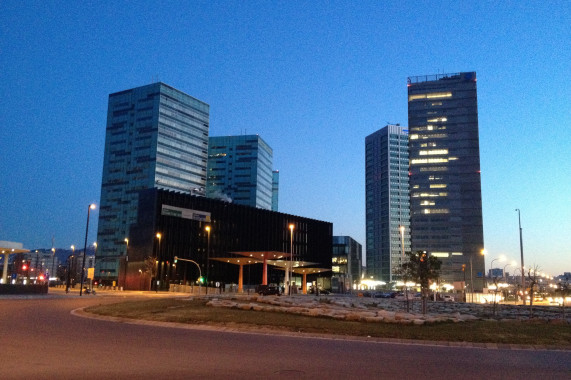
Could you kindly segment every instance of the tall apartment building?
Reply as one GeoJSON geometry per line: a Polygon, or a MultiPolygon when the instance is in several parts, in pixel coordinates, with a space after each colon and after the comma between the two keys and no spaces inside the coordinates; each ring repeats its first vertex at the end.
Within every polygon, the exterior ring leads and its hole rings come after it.
{"type": "Polygon", "coordinates": [[[225,200],[238,204],[270,210],[272,210],[273,183],[272,167],[273,163],[273,152],[270,146],[258,135],[243,135],[239,136],[226,136],[210,137],[208,149],[208,171],[206,189],[206,196],[210,198],[225,200]]]}
{"type": "Polygon", "coordinates": [[[476,72],[453,73],[408,78],[408,99],[411,205],[412,250],[425,250],[442,261],[442,277],[445,281],[461,283],[465,278],[467,285],[473,281],[475,291],[483,288],[484,258],[481,254],[483,247],[483,235],[478,123],[476,72]],[[462,264],[466,264],[466,271],[462,272],[462,264]]]}
{"type": "Polygon", "coordinates": [[[390,282],[399,279],[398,270],[403,258],[403,252],[410,251],[409,169],[408,137],[406,129],[398,125],[388,125],[365,138],[366,180],[366,256],[367,278],[379,281],[390,282]]]}
{"type": "Polygon", "coordinates": [[[118,280],[119,262],[126,259],[128,245],[124,239],[128,237],[130,225],[137,221],[138,191],[149,188],[158,188],[188,193],[195,189],[205,188],[207,159],[209,120],[209,105],[163,83],[156,83],[115,93],[109,95],[98,231],[98,243],[95,276],[105,281],[118,280]]]}

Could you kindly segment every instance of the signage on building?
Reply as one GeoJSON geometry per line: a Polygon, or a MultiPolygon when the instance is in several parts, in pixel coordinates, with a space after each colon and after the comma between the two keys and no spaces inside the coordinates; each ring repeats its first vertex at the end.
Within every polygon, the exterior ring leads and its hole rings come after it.
{"type": "Polygon", "coordinates": [[[163,204],[162,207],[161,214],[163,215],[177,217],[187,219],[195,220],[205,222],[211,222],[211,214],[208,212],[200,211],[189,209],[181,208],[163,204]]]}

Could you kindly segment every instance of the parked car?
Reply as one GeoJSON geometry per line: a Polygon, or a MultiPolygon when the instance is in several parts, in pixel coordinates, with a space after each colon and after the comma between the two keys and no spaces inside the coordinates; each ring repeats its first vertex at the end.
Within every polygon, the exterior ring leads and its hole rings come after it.
{"type": "Polygon", "coordinates": [[[446,302],[455,302],[454,296],[453,298],[451,295],[443,295],[442,298],[443,301],[446,302]]]}
{"type": "Polygon", "coordinates": [[[281,295],[280,288],[276,285],[258,285],[256,289],[256,292],[260,295],[281,295]]]}

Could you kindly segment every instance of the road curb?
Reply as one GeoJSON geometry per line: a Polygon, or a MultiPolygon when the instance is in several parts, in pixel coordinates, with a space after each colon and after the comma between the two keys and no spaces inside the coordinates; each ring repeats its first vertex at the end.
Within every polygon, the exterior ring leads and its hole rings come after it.
{"type": "Polygon", "coordinates": [[[487,343],[457,342],[413,340],[388,338],[353,336],[344,336],[340,335],[285,331],[268,328],[238,327],[203,325],[191,325],[183,323],[171,322],[150,321],[120,317],[106,316],[86,312],[84,307],[70,311],[72,315],[79,317],[104,321],[129,324],[204,331],[223,332],[242,334],[271,335],[277,335],[295,338],[304,338],[334,340],[365,342],[383,344],[410,345],[417,345],[438,347],[463,348],[493,350],[544,351],[555,351],[570,352],[571,348],[552,347],[546,346],[511,344],[487,343]]]}

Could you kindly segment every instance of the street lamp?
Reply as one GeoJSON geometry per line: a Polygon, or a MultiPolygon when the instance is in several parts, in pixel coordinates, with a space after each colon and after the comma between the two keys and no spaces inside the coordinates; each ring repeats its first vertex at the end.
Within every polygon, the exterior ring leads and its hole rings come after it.
{"type": "MultiPolygon", "coordinates": [[[[289,224],[290,234],[290,269],[289,267],[290,273],[290,278],[289,283],[288,295],[291,295],[291,285],[293,281],[293,238],[294,224],[289,224]]],[[[316,284],[316,295],[317,293],[317,282],[316,284]]]]}
{"type": "Polygon", "coordinates": [[[209,279],[209,267],[210,247],[210,237],[211,227],[206,225],[205,229],[207,233],[207,251],[206,270],[206,295],[208,294],[208,290],[209,284],[208,285],[209,279]]]}
{"type": "Polygon", "coordinates": [[[83,285],[85,272],[85,263],[87,252],[87,244],[88,232],[89,224],[90,210],[95,209],[97,205],[93,204],[88,205],[87,221],[86,226],[86,231],[84,245],[84,251],[83,256],[82,267],[80,285],[80,296],[82,296],[83,285]]]}
{"type": "MultiPolygon", "coordinates": [[[[162,235],[159,231],[157,234],[156,232],[156,237],[158,240],[158,250],[155,259],[156,267],[157,265],[156,271],[156,275],[159,276],[158,271],[158,266],[159,260],[161,257],[161,243],[162,235]]],[[[155,284],[156,288],[156,292],[158,292],[158,283],[155,284]]],[[[151,282],[152,280],[152,275],[151,277],[151,282]]],[[[151,286],[152,288],[152,283],[151,286]]]]}
{"type": "Polygon", "coordinates": [[[70,284],[71,280],[71,268],[73,267],[72,262],[74,257],[75,247],[74,245],[71,245],[72,253],[72,255],[69,255],[68,258],[68,269],[67,274],[66,289],[66,293],[70,292],[69,291],[70,284]]]}
{"type": "Polygon", "coordinates": [[[128,256],[129,240],[130,239],[126,238],[124,240],[126,244],[125,260],[124,269],[124,275],[123,288],[125,291],[126,287],[127,270],[128,262],[128,256]]]}
{"type": "MultiPolygon", "coordinates": [[[[53,246],[51,249],[52,255],[52,267],[50,273],[51,275],[51,271],[53,271],[53,275],[54,277],[57,276],[57,270],[55,270],[55,254],[56,250],[53,246]]],[[[48,287],[49,285],[49,275],[48,277],[48,287]]]]}
{"type": "MultiPolygon", "coordinates": [[[[526,290],[525,289],[525,285],[524,264],[523,247],[522,236],[521,217],[520,213],[521,215],[520,209],[516,209],[514,210],[518,212],[519,232],[520,244],[521,264],[521,279],[522,291],[526,290]]],[[[525,298],[523,298],[523,303],[525,306],[525,298]]]]}

